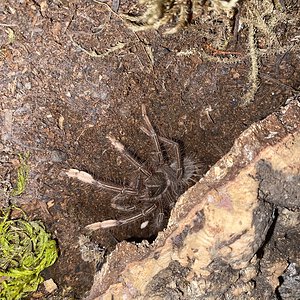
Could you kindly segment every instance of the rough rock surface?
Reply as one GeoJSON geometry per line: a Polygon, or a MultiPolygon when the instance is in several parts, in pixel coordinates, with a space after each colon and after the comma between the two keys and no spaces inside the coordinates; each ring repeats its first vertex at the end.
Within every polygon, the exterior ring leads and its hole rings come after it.
{"type": "Polygon", "coordinates": [[[279,294],[282,299],[293,299],[285,296],[288,288],[299,276],[299,255],[297,249],[297,242],[299,219],[299,200],[300,106],[297,98],[284,107],[280,111],[253,125],[243,133],[236,141],[230,152],[211,168],[205,176],[179,199],[171,215],[168,228],[160,234],[154,243],[150,245],[145,242],[140,244],[120,243],[115,251],[108,257],[107,262],[96,276],[88,299],[117,299],[267,299],[275,299],[279,294]],[[290,243],[289,251],[284,253],[279,250],[281,242],[290,243]],[[269,255],[271,247],[274,254],[269,255]]]}

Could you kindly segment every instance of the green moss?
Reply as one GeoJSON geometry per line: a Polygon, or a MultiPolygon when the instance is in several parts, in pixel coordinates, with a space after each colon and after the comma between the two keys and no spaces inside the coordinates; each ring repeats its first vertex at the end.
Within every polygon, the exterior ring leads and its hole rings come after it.
{"type": "Polygon", "coordinates": [[[21,299],[29,293],[37,290],[38,285],[44,280],[40,274],[44,269],[50,266],[56,261],[58,254],[56,243],[45,230],[43,224],[38,221],[27,221],[25,214],[22,218],[14,219],[10,219],[11,208],[0,216],[0,299],[12,300],[21,299]]]}
{"type": "Polygon", "coordinates": [[[19,159],[20,165],[17,171],[17,180],[16,187],[12,190],[11,195],[12,196],[17,196],[21,195],[24,191],[25,190],[29,174],[29,170],[30,170],[28,163],[29,156],[30,156],[29,152],[28,152],[24,154],[19,154],[19,159]]]}

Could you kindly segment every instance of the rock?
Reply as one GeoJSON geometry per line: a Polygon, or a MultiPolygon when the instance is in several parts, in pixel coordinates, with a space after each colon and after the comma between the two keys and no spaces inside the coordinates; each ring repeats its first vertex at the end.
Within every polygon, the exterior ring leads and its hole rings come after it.
{"type": "MultiPolygon", "coordinates": [[[[106,299],[196,299],[219,299],[225,296],[229,299],[258,299],[255,293],[255,278],[258,272],[261,249],[268,240],[267,236],[274,221],[276,206],[299,209],[299,172],[300,134],[299,130],[300,116],[300,106],[298,100],[293,100],[278,112],[251,126],[236,140],[230,152],[214,165],[200,181],[179,198],[172,212],[167,229],[160,233],[152,245],[144,242],[137,245],[122,241],[110,255],[100,272],[95,275],[94,283],[87,300],[106,299]]],[[[269,299],[275,295],[274,286],[266,283],[267,288],[261,292],[269,299]]]]}

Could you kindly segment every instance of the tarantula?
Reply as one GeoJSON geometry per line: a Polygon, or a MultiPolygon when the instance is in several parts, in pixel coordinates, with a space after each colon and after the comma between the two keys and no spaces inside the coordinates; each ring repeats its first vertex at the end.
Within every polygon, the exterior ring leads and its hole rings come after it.
{"type": "MultiPolygon", "coordinates": [[[[170,210],[179,196],[186,190],[190,182],[201,175],[199,171],[201,166],[193,162],[193,160],[187,157],[183,158],[179,145],[177,142],[161,136],[156,133],[147,115],[145,105],[142,105],[142,114],[146,127],[139,127],[147,136],[151,138],[155,148],[155,157],[154,162],[148,165],[142,163],[128,151],[121,143],[111,136],[107,136],[113,147],[129,162],[137,168],[139,175],[136,181],[127,186],[114,183],[110,183],[94,179],[93,176],[85,172],[74,169],[68,170],[67,175],[86,183],[94,185],[105,190],[118,193],[111,201],[111,205],[113,208],[121,211],[134,212],[130,217],[118,220],[112,219],[91,224],[85,227],[90,230],[96,230],[100,228],[107,228],[130,223],[156,213],[156,219],[157,227],[160,228],[164,219],[164,208],[167,203],[170,210]],[[165,148],[173,148],[175,157],[174,161],[170,161],[165,152],[165,148]],[[130,198],[130,205],[124,203],[130,198]]],[[[148,225],[149,221],[145,221],[141,223],[140,228],[143,229],[148,225]]]]}

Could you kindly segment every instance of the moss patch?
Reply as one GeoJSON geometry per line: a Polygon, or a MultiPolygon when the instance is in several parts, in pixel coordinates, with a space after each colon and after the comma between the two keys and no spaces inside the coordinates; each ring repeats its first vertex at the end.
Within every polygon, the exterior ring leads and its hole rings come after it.
{"type": "Polygon", "coordinates": [[[29,293],[36,290],[38,286],[43,280],[40,274],[43,270],[51,265],[56,261],[58,254],[56,243],[45,230],[43,224],[38,221],[27,221],[25,214],[23,218],[13,219],[10,218],[12,208],[2,214],[0,218],[0,299],[20,299],[29,293]]]}
{"type": "Polygon", "coordinates": [[[24,154],[19,154],[19,163],[20,163],[19,167],[17,171],[17,180],[15,188],[12,190],[11,195],[12,196],[18,196],[22,194],[25,190],[28,178],[30,167],[29,169],[28,160],[30,155],[29,152],[24,154]]]}

